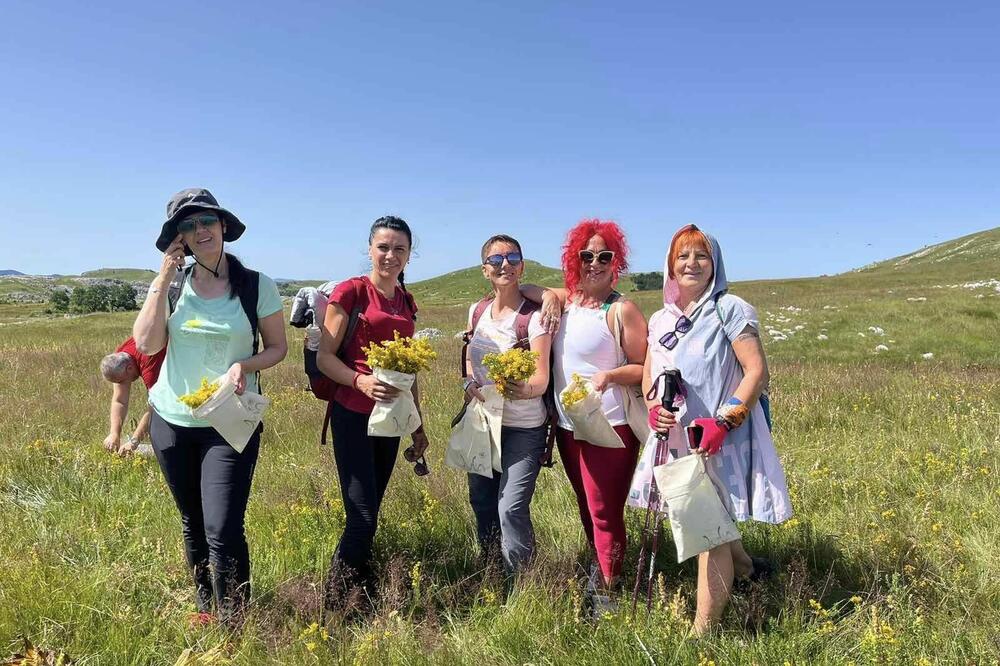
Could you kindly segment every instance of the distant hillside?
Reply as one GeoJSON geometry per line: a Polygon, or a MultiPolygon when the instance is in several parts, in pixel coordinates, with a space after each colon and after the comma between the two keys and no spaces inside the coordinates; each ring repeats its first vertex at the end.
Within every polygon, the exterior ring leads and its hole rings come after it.
{"type": "Polygon", "coordinates": [[[917,251],[866,266],[858,270],[859,273],[891,273],[905,275],[918,275],[926,278],[939,279],[953,283],[964,280],[971,280],[1000,277],[1000,227],[933,245],[927,246],[917,251]]]}
{"type": "Polygon", "coordinates": [[[20,276],[25,274],[19,271],[10,269],[2,269],[0,272],[0,276],[20,276]]]}
{"type": "MultiPolygon", "coordinates": [[[[474,266],[456,271],[408,285],[418,303],[471,302],[483,297],[489,291],[489,282],[483,277],[481,266],[474,266]]],[[[562,270],[550,267],[529,260],[525,262],[524,282],[549,287],[559,287],[564,285],[562,270]]],[[[626,292],[633,290],[633,284],[627,277],[619,282],[618,289],[626,292]]]]}
{"type": "Polygon", "coordinates": [[[114,279],[126,281],[136,281],[149,282],[156,276],[156,272],[148,269],[118,268],[104,268],[95,270],[83,272],[79,277],[110,279],[114,279]]]}

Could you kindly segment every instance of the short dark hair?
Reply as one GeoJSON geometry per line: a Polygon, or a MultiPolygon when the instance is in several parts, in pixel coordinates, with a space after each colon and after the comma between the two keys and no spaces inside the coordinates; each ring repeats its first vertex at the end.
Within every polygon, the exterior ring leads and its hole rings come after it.
{"type": "Polygon", "coordinates": [[[485,262],[489,248],[495,243],[501,242],[511,244],[516,246],[518,252],[523,255],[523,251],[519,242],[511,236],[504,234],[498,234],[490,237],[483,245],[481,251],[481,261],[485,262]]]}

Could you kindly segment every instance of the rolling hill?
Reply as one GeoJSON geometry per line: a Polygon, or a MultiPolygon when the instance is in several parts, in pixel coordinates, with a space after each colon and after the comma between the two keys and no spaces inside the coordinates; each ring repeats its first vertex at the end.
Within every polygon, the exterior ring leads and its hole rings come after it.
{"type": "Polygon", "coordinates": [[[156,275],[155,271],[147,269],[119,268],[103,268],[96,270],[83,272],[79,277],[105,279],[113,279],[125,281],[137,281],[147,283],[151,281],[156,275]]]}
{"type": "Polygon", "coordinates": [[[928,246],[907,254],[871,264],[855,271],[857,273],[870,274],[874,273],[885,274],[891,273],[909,276],[919,275],[925,278],[939,278],[951,282],[995,278],[1000,277],[1000,227],[928,246]]]}
{"type": "MultiPolygon", "coordinates": [[[[483,297],[489,289],[489,282],[484,278],[480,265],[456,271],[408,285],[419,303],[435,304],[453,302],[469,303],[483,297]]],[[[525,264],[524,283],[530,283],[548,287],[563,287],[563,275],[561,269],[553,268],[528,260],[525,264]]],[[[632,282],[626,277],[621,280],[618,286],[618,290],[627,292],[633,289],[632,282]]]]}

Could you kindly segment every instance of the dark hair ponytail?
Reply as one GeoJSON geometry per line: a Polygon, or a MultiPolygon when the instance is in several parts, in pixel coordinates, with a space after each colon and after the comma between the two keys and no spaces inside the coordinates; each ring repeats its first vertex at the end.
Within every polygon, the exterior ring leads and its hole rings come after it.
{"type": "MultiPolygon", "coordinates": [[[[402,233],[406,236],[411,250],[413,245],[411,229],[405,220],[396,216],[389,215],[378,218],[372,225],[369,236],[369,244],[371,243],[377,230],[380,229],[387,229],[402,233]]],[[[404,279],[404,271],[401,271],[398,277],[398,282],[401,288],[406,291],[404,279]]]]}

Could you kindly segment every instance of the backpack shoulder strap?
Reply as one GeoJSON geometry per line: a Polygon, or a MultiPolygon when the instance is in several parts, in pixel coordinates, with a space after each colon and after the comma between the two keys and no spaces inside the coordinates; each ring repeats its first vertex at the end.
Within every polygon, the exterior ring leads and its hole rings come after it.
{"type": "Polygon", "coordinates": [[[722,314],[719,302],[724,297],[728,294],[728,291],[724,291],[714,298],[714,309],[720,321],[720,323],[724,328],[725,324],[725,321],[722,314]]]}
{"type": "Polygon", "coordinates": [[[343,360],[346,349],[346,342],[354,338],[361,312],[367,308],[368,302],[368,298],[367,287],[361,278],[352,278],[351,283],[355,294],[354,304],[350,312],[347,326],[344,337],[337,352],[337,356],[343,360]]]}
{"type": "Polygon", "coordinates": [[[246,268],[246,279],[243,284],[238,295],[245,314],[250,323],[252,339],[252,350],[253,354],[257,354],[259,350],[258,319],[257,307],[259,294],[260,273],[246,268]]]}
{"type": "Polygon", "coordinates": [[[462,337],[463,343],[461,354],[461,376],[463,379],[468,377],[467,364],[467,350],[476,328],[482,316],[495,299],[493,295],[482,298],[476,305],[472,313],[469,329],[464,332],[462,337]]]}
{"type": "Polygon", "coordinates": [[[530,350],[529,327],[531,316],[540,309],[540,305],[527,299],[524,299],[515,317],[514,327],[516,337],[515,348],[520,348],[526,350],[530,350]]]}
{"type": "Polygon", "coordinates": [[[175,311],[186,281],[193,270],[194,263],[180,271],[180,275],[176,282],[172,282],[168,288],[168,316],[175,311]]]}

